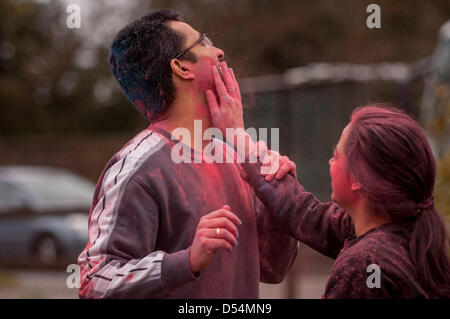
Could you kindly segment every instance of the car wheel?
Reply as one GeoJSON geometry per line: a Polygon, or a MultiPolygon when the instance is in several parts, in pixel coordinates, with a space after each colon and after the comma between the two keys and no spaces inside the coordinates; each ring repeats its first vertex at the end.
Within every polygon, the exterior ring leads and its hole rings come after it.
{"type": "Polygon", "coordinates": [[[57,241],[53,236],[49,235],[40,236],[36,242],[34,251],[35,255],[35,261],[42,265],[51,265],[56,264],[59,260],[60,254],[60,250],[59,245],[57,241]]]}

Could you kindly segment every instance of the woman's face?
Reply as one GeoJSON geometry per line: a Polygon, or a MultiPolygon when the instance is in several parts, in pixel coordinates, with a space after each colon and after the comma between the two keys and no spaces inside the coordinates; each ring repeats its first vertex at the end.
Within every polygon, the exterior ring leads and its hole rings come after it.
{"type": "Polygon", "coordinates": [[[346,158],[344,154],[344,151],[350,128],[350,123],[343,130],[338,143],[334,149],[333,157],[329,160],[332,192],[331,199],[336,202],[342,207],[348,207],[355,203],[357,199],[357,193],[352,188],[353,180],[348,172],[346,158]]]}

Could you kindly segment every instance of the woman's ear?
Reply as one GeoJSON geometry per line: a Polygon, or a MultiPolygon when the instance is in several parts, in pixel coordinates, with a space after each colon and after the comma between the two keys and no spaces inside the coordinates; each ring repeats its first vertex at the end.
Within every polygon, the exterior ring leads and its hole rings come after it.
{"type": "Polygon", "coordinates": [[[195,75],[192,71],[192,63],[188,61],[183,61],[176,59],[172,59],[170,63],[170,64],[173,74],[184,80],[191,80],[195,79],[195,75]]]}
{"type": "Polygon", "coordinates": [[[361,184],[358,182],[353,182],[351,186],[351,190],[354,191],[359,191],[361,188],[361,184]]]}

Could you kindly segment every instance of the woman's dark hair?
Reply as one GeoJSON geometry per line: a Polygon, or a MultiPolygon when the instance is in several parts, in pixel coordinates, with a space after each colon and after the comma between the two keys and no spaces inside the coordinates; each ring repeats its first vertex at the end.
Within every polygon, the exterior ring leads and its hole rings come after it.
{"type": "MultiPolygon", "coordinates": [[[[154,119],[165,112],[175,98],[175,88],[173,83],[170,62],[183,48],[185,40],[184,35],[172,29],[167,23],[171,21],[182,21],[181,15],[167,9],[163,9],[144,16],[121,29],[115,37],[110,48],[109,62],[110,68],[126,97],[141,113],[148,120],[154,119]]],[[[195,62],[195,56],[189,52],[183,58],[195,62]]]]}
{"type": "Polygon", "coordinates": [[[436,163],[424,132],[418,123],[402,111],[385,105],[377,104],[356,109],[352,115],[347,143],[344,150],[350,174],[361,184],[361,193],[367,198],[370,211],[388,216],[393,221],[409,219],[414,223],[410,236],[410,256],[416,268],[420,280],[430,297],[435,298],[450,297],[450,266],[447,254],[448,236],[446,232],[445,225],[434,207],[432,194],[434,187],[436,172],[436,163]]]}

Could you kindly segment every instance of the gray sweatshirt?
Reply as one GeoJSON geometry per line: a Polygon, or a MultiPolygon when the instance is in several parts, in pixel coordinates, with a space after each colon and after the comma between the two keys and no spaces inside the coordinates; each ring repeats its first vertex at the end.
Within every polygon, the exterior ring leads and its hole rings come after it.
{"type": "MultiPolygon", "coordinates": [[[[195,163],[202,159],[202,154],[193,150],[182,163],[172,161],[172,148],[180,143],[166,131],[146,129],[133,138],[108,163],[98,182],[91,209],[89,221],[89,240],[78,261],[81,271],[80,298],[259,298],[259,282],[280,283],[292,265],[298,250],[297,242],[282,229],[276,219],[267,213],[252,189],[240,176],[241,166],[236,163],[195,163]],[[222,208],[226,203],[244,224],[239,227],[238,245],[231,253],[222,249],[215,253],[209,266],[197,276],[192,273],[189,263],[189,252],[200,217],[222,208]]],[[[214,139],[214,147],[221,148],[226,156],[234,156],[234,151],[224,143],[214,139]]]]}

